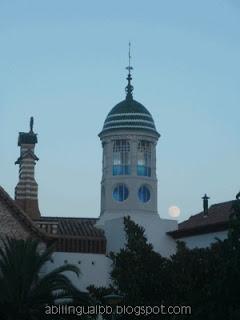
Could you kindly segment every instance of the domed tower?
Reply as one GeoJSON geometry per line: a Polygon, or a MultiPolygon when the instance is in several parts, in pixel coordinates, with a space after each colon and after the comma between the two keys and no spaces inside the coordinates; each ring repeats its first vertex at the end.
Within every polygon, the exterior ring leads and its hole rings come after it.
{"type": "Polygon", "coordinates": [[[156,145],[160,135],[157,131],[152,117],[149,111],[140,103],[133,99],[133,87],[131,83],[132,78],[131,73],[130,58],[129,61],[126,91],[126,98],[115,106],[108,114],[102,130],[99,135],[102,143],[103,151],[101,193],[101,220],[106,218],[143,213],[150,215],[157,215],[157,187],[156,164],[156,145]]]}

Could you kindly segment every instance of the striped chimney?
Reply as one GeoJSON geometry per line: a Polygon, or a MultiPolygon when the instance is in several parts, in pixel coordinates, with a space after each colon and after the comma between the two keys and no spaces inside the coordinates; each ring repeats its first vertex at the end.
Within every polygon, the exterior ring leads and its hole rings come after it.
{"type": "Polygon", "coordinates": [[[15,189],[15,200],[18,205],[33,219],[39,218],[41,216],[38,205],[38,186],[35,180],[35,176],[34,172],[36,161],[39,161],[38,157],[34,154],[35,145],[38,141],[37,140],[37,134],[33,132],[33,126],[34,120],[32,116],[30,119],[30,128],[29,132],[19,132],[18,143],[19,148],[20,146],[20,156],[15,163],[19,165],[19,181],[15,189]]]}

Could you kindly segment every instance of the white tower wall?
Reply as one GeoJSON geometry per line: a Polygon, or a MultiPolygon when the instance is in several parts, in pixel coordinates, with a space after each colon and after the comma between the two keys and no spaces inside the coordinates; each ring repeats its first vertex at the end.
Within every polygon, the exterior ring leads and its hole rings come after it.
{"type": "Polygon", "coordinates": [[[101,216],[115,214],[116,218],[120,214],[124,213],[129,215],[133,214],[142,213],[157,214],[157,188],[156,165],[156,145],[158,138],[158,134],[150,133],[144,131],[122,130],[123,131],[106,133],[100,136],[103,147],[103,171],[101,185],[101,216]],[[114,143],[119,140],[128,142],[130,147],[129,156],[130,163],[129,166],[130,174],[113,175],[113,155],[114,143]],[[151,147],[151,161],[150,166],[151,172],[151,176],[141,176],[137,174],[138,143],[141,141],[145,141],[150,143],[151,147]],[[122,201],[116,201],[113,196],[114,187],[121,183],[125,184],[128,189],[129,194],[126,200],[122,201]],[[150,200],[146,202],[139,201],[138,192],[141,186],[148,186],[150,193],[150,200]]]}

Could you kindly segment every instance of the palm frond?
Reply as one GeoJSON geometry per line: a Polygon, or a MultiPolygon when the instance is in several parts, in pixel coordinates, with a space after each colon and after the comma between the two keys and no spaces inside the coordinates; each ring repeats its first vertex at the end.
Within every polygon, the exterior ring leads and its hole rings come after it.
{"type": "Polygon", "coordinates": [[[52,248],[47,248],[39,251],[40,243],[36,240],[29,239],[27,240],[18,240],[10,238],[1,239],[0,252],[0,314],[6,315],[10,319],[42,319],[41,311],[46,304],[53,304],[62,301],[78,301],[84,304],[91,303],[88,296],[80,292],[73,284],[67,275],[72,272],[78,278],[80,274],[79,268],[74,265],[66,264],[57,268],[46,274],[38,275],[45,265],[51,258],[53,252],[52,248]]]}

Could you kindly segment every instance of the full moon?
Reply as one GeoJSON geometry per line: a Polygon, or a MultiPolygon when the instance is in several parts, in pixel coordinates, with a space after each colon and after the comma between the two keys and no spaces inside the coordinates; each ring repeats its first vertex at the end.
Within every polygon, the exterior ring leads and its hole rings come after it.
{"type": "Polygon", "coordinates": [[[174,218],[175,218],[179,217],[180,213],[180,208],[176,206],[170,206],[168,210],[169,215],[174,218]]]}

